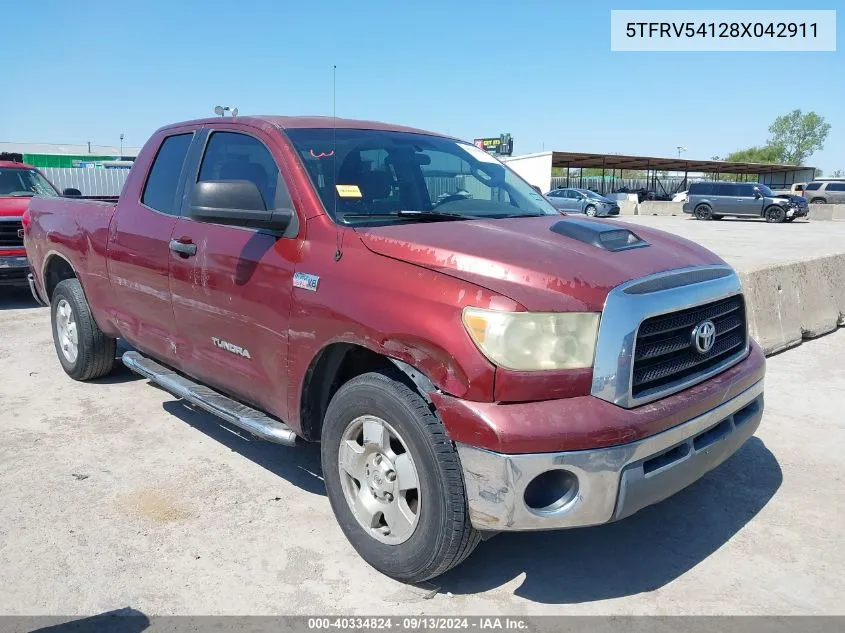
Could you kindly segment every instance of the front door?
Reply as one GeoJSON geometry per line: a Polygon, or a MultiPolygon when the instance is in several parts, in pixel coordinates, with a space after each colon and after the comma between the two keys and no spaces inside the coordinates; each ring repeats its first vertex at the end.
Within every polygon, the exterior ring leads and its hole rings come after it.
{"type": "Polygon", "coordinates": [[[762,198],[755,196],[756,191],[754,185],[742,183],[733,186],[737,189],[737,195],[734,203],[735,213],[742,216],[757,217],[761,216],[763,204],[762,198]]]}
{"type": "MultiPolygon", "coordinates": [[[[193,129],[161,136],[159,146],[150,146],[149,151],[155,153],[146,181],[129,179],[109,228],[108,253],[108,270],[113,299],[107,309],[123,337],[132,345],[171,364],[177,364],[175,344],[175,323],[171,302],[169,271],[171,256],[169,243],[179,212],[181,174],[194,134],[193,129]]],[[[141,162],[147,160],[143,154],[137,158],[141,162]]]]}
{"type": "MultiPolygon", "coordinates": [[[[177,222],[173,236],[176,241],[195,248],[195,252],[172,252],[170,265],[174,312],[178,331],[181,365],[185,372],[222,391],[258,406],[282,418],[286,417],[286,366],[294,264],[301,242],[297,236],[285,237],[245,226],[227,226],[194,220],[188,216],[190,188],[181,217],[177,222]]],[[[222,126],[209,133],[199,168],[187,177],[186,187],[192,188],[195,182],[213,180],[249,180],[257,185],[267,208],[292,208],[292,202],[280,170],[268,147],[281,141],[256,130],[256,136],[228,130],[222,126]]]]}

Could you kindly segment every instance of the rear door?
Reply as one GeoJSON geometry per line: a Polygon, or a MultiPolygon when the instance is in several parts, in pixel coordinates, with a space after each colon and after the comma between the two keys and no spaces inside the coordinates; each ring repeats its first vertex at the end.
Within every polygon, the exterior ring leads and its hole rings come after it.
{"type": "Polygon", "coordinates": [[[192,188],[195,182],[213,180],[249,180],[257,185],[267,208],[293,208],[285,177],[275,156],[280,156],[281,136],[244,126],[230,127],[223,124],[205,132],[187,178],[183,213],[174,230],[174,240],[195,247],[195,254],[173,252],[169,253],[174,312],[179,336],[179,348],[184,371],[210,385],[282,417],[287,415],[285,378],[294,267],[301,241],[297,233],[305,231],[297,220],[284,237],[246,226],[227,226],[194,220],[188,216],[192,188]]]}
{"type": "MultiPolygon", "coordinates": [[[[178,128],[162,134],[159,144],[151,144],[150,151],[155,153],[146,179],[134,180],[130,177],[124,189],[109,228],[108,255],[108,270],[113,296],[109,310],[122,335],[130,344],[165,361],[178,366],[175,343],[175,322],[171,305],[169,270],[171,255],[169,242],[179,214],[183,169],[196,128],[178,128]]],[[[138,160],[146,160],[142,153],[138,160]]]]}

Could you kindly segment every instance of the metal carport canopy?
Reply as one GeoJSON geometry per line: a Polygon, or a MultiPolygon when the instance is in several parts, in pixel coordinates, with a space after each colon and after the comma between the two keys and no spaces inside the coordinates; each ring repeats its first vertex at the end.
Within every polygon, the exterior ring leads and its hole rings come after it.
{"type": "Polygon", "coordinates": [[[593,168],[637,170],[645,170],[734,174],[760,174],[808,170],[814,168],[805,166],[707,160],[689,160],[681,158],[666,158],[620,155],[616,154],[599,154],[553,151],[552,156],[552,168],[593,168]]]}

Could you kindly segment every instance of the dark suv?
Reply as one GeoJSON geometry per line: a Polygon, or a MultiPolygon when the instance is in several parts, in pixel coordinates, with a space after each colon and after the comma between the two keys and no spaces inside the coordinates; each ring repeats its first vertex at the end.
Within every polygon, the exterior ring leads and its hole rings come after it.
{"type": "Polygon", "coordinates": [[[807,201],[803,197],[792,195],[777,195],[765,185],[753,183],[713,182],[698,182],[690,185],[687,200],[683,206],[684,213],[690,213],[700,220],[720,219],[725,216],[760,217],[771,223],[788,222],[808,214],[809,208],[807,201]]]}
{"type": "Polygon", "coordinates": [[[837,203],[845,203],[845,181],[814,181],[807,184],[804,191],[804,196],[809,202],[814,204],[837,203]]]}

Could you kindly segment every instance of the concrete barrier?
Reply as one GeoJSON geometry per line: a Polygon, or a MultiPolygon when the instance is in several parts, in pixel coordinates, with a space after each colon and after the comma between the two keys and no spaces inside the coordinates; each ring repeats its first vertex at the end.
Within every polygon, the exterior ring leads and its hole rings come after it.
{"type": "Polygon", "coordinates": [[[661,201],[646,201],[639,203],[638,215],[678,216],[683,216],[683,203],[679,202],[661,201]]]}
{"type": "Polygon", "coordinates": [[[845,254],[842,253],[808,260],[783,263],[740,272],[747,303],[750,333],[768,355],[799,344],[804,338],[813,338],[832,331],[845,323],[845,254]]]}
{"type": "Polygon", "coordinates": [[[809,204],[809,219],[814,220],[845,220],[845,204],[809,204]]]}
{"type": "Polygon", "coordinates": [[[634,201],[626,200],[622,200],[618,202],[620,209],[620,215],[638,215],[638,203],[634,201]]]}

